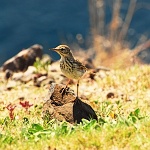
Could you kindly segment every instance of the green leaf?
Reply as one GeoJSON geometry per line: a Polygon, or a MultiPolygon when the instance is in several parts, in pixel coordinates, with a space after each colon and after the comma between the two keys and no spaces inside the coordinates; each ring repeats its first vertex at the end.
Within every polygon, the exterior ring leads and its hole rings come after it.
{"type": "Polygon", "coordinates": [[[39,131],[43,130],[43,127],[39,124],[32,124],[32,129],[37,130],[35,131],[39,131]]]}
{"type": "Polygon", "coordinates": [[[134,111],[135,116],[139,118],[140,109],[139,108],[134,111]]]}
{"type": "Polygon", "coordinates": [[[30,134],[33,134],[40,131],[43,131],[43,127],[39,124],[32,124],[32,128],[29,128],[28,131],[30,134]]]}

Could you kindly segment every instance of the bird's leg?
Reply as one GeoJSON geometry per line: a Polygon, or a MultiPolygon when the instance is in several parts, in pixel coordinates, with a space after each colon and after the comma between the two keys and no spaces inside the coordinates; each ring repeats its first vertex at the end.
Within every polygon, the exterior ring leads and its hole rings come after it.
{"type": "Polygon", "coordinates": [[[77,82],[77,97],[78,99],[78,95],[79,83],[79,79],[77,82]]]}
{"type": "Polygon", "coordinates": [[[69,83],[70,83],[70,79],[69,79],[64,89],[63,87],[61,91],[62,97],[65,93],[65,89],[66,90],[69,83]]]}
{"type": "Polygon", "coordinates": [[[65,87],[65,89],[66,89],[71,80],[69,79],[65,87]]]}

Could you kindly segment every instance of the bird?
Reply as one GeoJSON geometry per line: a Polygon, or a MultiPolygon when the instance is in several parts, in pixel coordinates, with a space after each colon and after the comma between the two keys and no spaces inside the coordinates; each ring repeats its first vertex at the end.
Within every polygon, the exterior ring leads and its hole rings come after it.
{"type": "Polygon", "coordinates": [[[64,45],[60,45],[54,48],[49,49],[52,50],[56,52],[60,55],[61,59],[60,60],[60,68],[63,74],[69,79],[64,89],[66,89],[71,79],[76,79],[77,81],[77,98],[78,96],[78,91],[79,85],[79,81],[84,74],[87,70],[87,68],[79,61],[75,59],[71,50],[69,47],[70,46],[64,45]]]}

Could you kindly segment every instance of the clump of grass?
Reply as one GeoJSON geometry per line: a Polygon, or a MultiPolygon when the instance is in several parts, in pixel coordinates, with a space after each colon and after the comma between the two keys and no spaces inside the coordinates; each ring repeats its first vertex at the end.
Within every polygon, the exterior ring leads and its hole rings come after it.
{"type": "Polygon", "coordinates": [[[51,62],[49,61],[51,60],[43,61],[45,59],[41,60],[38,58],[37,57],[35,63],[34,61],[34,66],[36,69],[36,73],[48,73],[48,68],[51,62]]]}

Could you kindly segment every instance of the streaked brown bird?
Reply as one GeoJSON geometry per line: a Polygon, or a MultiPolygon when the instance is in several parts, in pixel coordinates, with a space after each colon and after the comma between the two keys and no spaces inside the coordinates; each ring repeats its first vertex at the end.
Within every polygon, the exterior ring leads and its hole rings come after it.
{"type": "Polygon", "coordinates": [[[75,59],[70,49],[67,45],[60,45],[55,48],[50,49],[54,51],[55,51],[61,56],[60,63],[60,67],[63,74],[68,78],[69,78],[69,80],[66,85],[65,89],[66,89],[70,81],[70,79],[76,79],[77,81],[77,98],[78,96],[79,81],[80,79],[86,71],[87,70],[85,66],[82,63],[75,59]]]}

